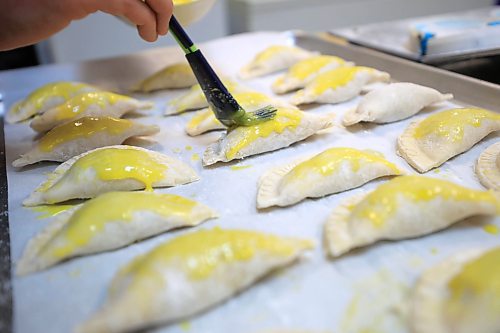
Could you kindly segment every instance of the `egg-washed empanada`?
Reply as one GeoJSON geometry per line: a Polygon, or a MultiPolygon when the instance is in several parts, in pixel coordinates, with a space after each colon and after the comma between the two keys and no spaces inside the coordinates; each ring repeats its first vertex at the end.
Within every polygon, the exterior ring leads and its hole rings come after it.
{"type": "Polygon", "coordinates": [[[17,275],[24,275],[44,269],[69,258],[116,249],[148,237],[176,228],[188,226],[195,226],[208,219],[217,217],[216,213],[208,207],[200,203],[177,195],[148,192],[108,192],[88,201],[74,209],[59,216],[29,242],[17,266],[17,275]]]}
{"type": "Polygon", "coordinates": [[[488,333],[495,333],[500,332],[500,247],[488,249],[474,249],[463,251],[449,258],[425,271],[418,280],[410,303],[409,322],[412,333],[471,333],[475,332],[488,333]]]}
{"type": "Polygon", "coordinates": [[[371,244],[381,240],[395,240],[421,236],[441,230],[465,218],[476,215],[497,215],[500,211],[500,206],[496,194],[491,191],[480,191],[466,188],[445,180],[421,176],[399,176],[377,187],[374,191],[351,198],[334,210],[326,222],[325,229],[326,248],[329,254],[335,258],[353,249],[371,244]]]}
{"type": "Polygon", "coordinates": [[[431,169],[439,166],[451,158],[468,150],[490,133],[500,130],[500,114],[487,110],[476,108],[461,108],[457,109],[451,109],[434,114],[420,121],[414,122],[408,127],[398,139],[397,148],[397,152],[401,156],[413,167],[420,172],[425,172],[431,169]]]}
{"type": "Polygon", "coordinates": [[[313,81],[306,85],[304,89],[300,90],[293,95],[291,102],[296,105],[312,103],[323,103],[332,104],[344,102],[354,98],[358,96],[366,85],[376,82],[389,82],[390,76],[387,72],[382,72],[372,68],[359,66],[342,67],[325,72],[317,76],[313,81]]]}
{"type": "Polygon", "coordinates": [[[453,98],[453,94],[443,94],[436,90],[431,88],[411,83],[403,82],[399,82],[380,87],[370,92],[362,98],[357,108],[351,110],[344,114],[343,121],[343,125],[350,126],[360,122],[389,123],[404,119],[413,116],[427,106],[453,98]]]}
{"type": "MultiPolygon", "coordinates": [[[[238,103],[245,111],[252,112],[267,106],[284,107],[289,107],[296,108],[286,103],[259,92],[249,91],[247,92],[241,92],[233,94],[233,96],[238,103]]],[[[209,109],[202,110],[196,113],[190,120],[186,126],[186,133],[191,136],[195,136],[213,130],[225,129],[228,128],[218,121],[210,107],[209,109]]]]}
{"type": "Polygon", "coordinates": [[[315,198],[348,190],[362,185],[376,178],[386,176],[403,174],[396,165],[386,160],[381,153],[373,151],[363,151],[351,148],[332,148],[312,157],[296,161],[290,164],[272,169],[263,175],[259,181],[257,197],[257,208],[263,208],[274,206],[286,206],[294,204],[308,197],[315,198]]]}
{"type": "Polygon", "coordinates": [[[74,157],[60,165],[51,173],[47,176],[47,180],[40,184],[22,204],[26,206],[32,206],[57,203],[73,199],[93,198],[103,193],[114,191],[128,191],[145,189],[150,191],[154,187],[170,187],[197,181],[199,178],[195,171],[187,164],[161,153],[138,147],[117,145],[93,150],[74,157]]]}
{"type": "Polygon", "coordinates": [[[32,129],[38,132],[45,132],[59,125],[79,118],[91,116],[98,117],[107,116],[116,118],[120,118],[125,114],[153,107],[153,103],[140,101],[130,97],[109,92],[99,91],[80,94],[69,99],[63,103],[53,108],[48,110],[43,114],[33,119],[30,125],[32,129]]]}
{"type": "Polygon", "coordinates": [[[475,168],[476,173],[482,185],[488,188],[492,189],[496,191],[500,191],[500,141],[488,147],[485,151],[483,151],[480,155],[477,161],[475,168]]]}
{"type": "Polygon", "coordinates": [[[215,143],[208,146],[203,156],[203,165],[207,166],[219,162],[227,162],[236,159],[241,159],[245,157],[276,150],[287,147],[296,142],[301,141],[323,129],[325,129],[333,126],[332,119],[333,115],[316,115],[305,113],[299,110],[290,108],[278,108],[276,116],[274,119],[252,126],[243,126],[231,128],[215,143]]]}
{"type": "Polygon", "coordinates": [[[100,90],[98,88],[84,83],[62,81],[47,84],[35,90],[26,97],[25,99],[14,104],[6,115],[5,118],[8,123],[13,123],[22,121],[32,117],[38,114],[42,114],[46,111],[64,102],[68,99],[82,93],[100,90]]]}
{"type": "Polygon", "coordinates": [[[126,119],[118,119],[110,117],[84,117],[79,119],[57,126],[40,138],[40,139],[31,150],[12,163],[13,167],[21,167],[43,161],[52,161],[63,162],[73,157],[97,148],[102,147],[121,144],[130,137],[152,135],[158,133],[161,129],[156,125],[146,125],[126,119]]]}
{"type": "Polygon", "coordinates": [[[155,325],[169,323],[192,316],[225,300],[254,283],[274,270],[289,265],[301,257],[305,250],[313,248],[313,243],[308,240],[280,237],[253,231],[215,229],[201,230],[180,236],[158,246],[149,252],[140,256],[118,271],[111,283],[107,300],[100,310],[79,328],[80,333],[104,332],[113,333],[136,331],[155,325]]]}
{"type": "Polygon", "coordinates": [[[170,89],[188,88],[198,83],[189,64],[185,63],[177,63],[165,67],[136,84],[131,90],[135,92],[141,92],[148,93],[159,90],[170,89]]]}
{"type": "Polygon", "coordinates": [[[262,76],[283,70],[288,68],[300,61],[319,54],[315,52],[311,52],[301,48],[293,46],[275,45],[267,48],[259,53],[246,65],[240,70],[240,77],[243,79],[249,79],[262,76]]]}
{"type": "Polygon", "coordinates": [[[282,94],[305,87],[309,83],[315,79],[321,73],[341,67],[350,67],[354,65],[352,62],[347,62],[341,58],[335,56],[323,55],[319,55],[301,61],[292,66],[287,73],[280,77],[273,83],[272,88],[273,92],[277,94],[282,94]]]}

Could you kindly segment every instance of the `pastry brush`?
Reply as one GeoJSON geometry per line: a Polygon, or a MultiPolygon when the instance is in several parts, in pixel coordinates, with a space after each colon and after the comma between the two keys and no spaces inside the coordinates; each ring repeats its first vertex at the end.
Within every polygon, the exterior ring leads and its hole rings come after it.
{"type": "Polygon", "coordinates": [[[229,92],[198,48],[194,44],[174,16],[172,16],[169,25],[170,32],[174,37],[185,53],[187,59],[200,85],[209,105],[215,114],[216,118],[223,124],[228,127],[235,126],[251,126],[274,118],[277,111],[274,107],[268,106],[253,112],[247,112],[243,109],[229,92]]]}

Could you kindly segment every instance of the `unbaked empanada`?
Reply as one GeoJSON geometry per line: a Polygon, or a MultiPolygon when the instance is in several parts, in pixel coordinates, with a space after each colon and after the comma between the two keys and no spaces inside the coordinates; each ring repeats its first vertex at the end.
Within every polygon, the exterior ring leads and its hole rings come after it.
{"type": "Polygon", "coordinates": [[[476,215],[497,215],[500,211],[499,202],[494,192],[468,189],[448,181],[421,176],[400,176],[377,187],[374,191],[351,198],[334,210],[326,222],[325,229],[326,249],[331,256],[336,257],[353,249],[371,244],[381,240],[395,240],[421,236],[441,230],[465,218],[476,215]]]}
{"type": "Polygon", "coordinates": [[[453,98],[453,94],[443,94],[436,90],[431,88],[411,83],[401,82],[387,85],[371,91],[362,98],[357,108],[351,110],[344,114],[343,123],[346,127],[361,122],[388,123],[404,119],[412,116],[420,111],[427,106],[453,98]]]}
{"type": "Polygon", "coordinates": [[[167,89],[173,89],[188,88],[198,83],[197,80],[189,64],[185,63],[175,63],[177,64],[170,65],[154,73],[140,82],[134,87],[133,87],[131,91],[148,93],[153,91],[167,89]]]}
{"type": "Polygon", "coordinates": [[[23,275],[38,271],[54,265],[59,262],[73,257],[106,251],[125,246],[139,240],[176,228],[187,226],[194,226],[208,219],[217,217],[216,213],[208,207],[200,203],[177,195],[148,192],[108,192],[88,201],[83,204],[60,215],[43,230],[29,242],[17,266],[17,275],[23,275]]]}
{"type": "Polygon", "coordinates": [[[26,206],[34,206],[44,204],[50,204],[75,199],[93,198],[103,193],[114,191],[127,191],[145,189],[150,191],[154,187],[169,187],[189,183],[200,179],[195,171],[188,165],[164,154],[138,147],[117,145],[93,150],[74,157],[60,165],[51,173],[47,176],[47,180],[40,184],[22,204],[26,206]]]}
{"type": "Polygon", "coordinates": [[[257,208],[263,208],[274,206],[286,206],[294,204],[308,197],[314,198],[344,191],[360,186],[376,178],[392,175],[398,175],[402,173],[396,165],[386,160],[381,153],[370,151],[363,151],[351,148],[331,148],[313,157],[296,161],[290,164],[272,169],[263,175],[259,181],[257,200],[257,208]]]}
{"type": "Polygon", "coordinates": [[[154,103],[140,101],[130,97],[109,92],[92,92],[80,94],[69,99],[63,103],[47,111],[39,117],[34,118],[30,124],[31,128],[38,132],[45,132],[59,125],[79,118],[91,116],[98,117],[106,116],[119,118],[128,113],[135,112],[142,109],[148,109],[152,107],[154,103]]]}
{"type": "Polygon", "coordinates": [[[319,75],[303,89],[295,93],[292,97],[291,103],[297,105],[311,103],[327,103],[332,104],[344,102],[354,98],[359,95],[365,86],[371,83],[378,82],[387,82],[391,79],[389,74],[369,67],[353,66],[355,67],[342,67],[325,72],[319,75]]]}
{"type": "Polygon", "coordinates": [[[266,75],[269,74],[286,69],[300,61],[309,58],[318,54],[319,53],[308,51],[294,46],[274,45],[276,46],[271,46],[260,52],[246,65],[240,70],[240,77],[244,79],[248,79],[266,75]]]}
{"type": "Polygon", "coordinates": [[[403,133],[398,139],[397,150],[398,154],[404,158],[410,165],[420,172],[425,172],[435,167],[439,166],[451,158],[459,154],[468,150],[490,133],[500,130],[500,115],[494,112],[476,108],[462,108],[460,109],[451,109],[434,114],[421,121],[413,122],[403,133]]]}
{"type": "Polygon", "coordinates": [[[96,148],[120,144],[130,137],[152,135],[158,133],[161,129],[156,125],[146,125],[126,119],[118,119],[110,117],[84,117],[79,119],[57,126],[40,138],[40,139],[31,150],[12,163],[13,167],[20,167],[35,163],[42,161],[54,161],[63,162],[75,156],[96,148]]]}
{"type": "Polygon", "coordinates": [[[113,333],[136,331],[155,325],[169,323],[192,316],[221,302],[253,284],[273,270],[289,265],[298,259],[307,250],[313,247],[312,241],[293,238],[284,238],[252,231],[226,230],[217,228],[210,230],[202,230],[183,235],[160,245],[149,252],[138,257],[119,271],[111,283],[107,300],[100,310],[78,329],[80,333],[104,332],[113,333]]]}
{"type": "Polygon", "coordinates": [[[417,282],[410,305],[409,318],[410,327],[413,333],[471,333],[475,332],[488,333],[496,333],[500,331],[500,247],[484,250],[466,250],[451,257],[424,272],[417,282]]]}
{"type": "Polygon", "coordinates": [[[46,111],[64,102],[68,99],[81,93],[100,90],[99,89],[90,85],[82,83],[61,81],[47,84],[35,90],[26,97],[25,99],[14,104],[6,115],[5,118],[8,123],[15,123],[32,117],[37,114],[42,114],[46,111]]]}
{"type": "Polygon", "coordinates": [[[321,73],[340,67],[349,67],[354,65],[352,62],[347,62],[340,58],[335,56],[319,55],[301,61],[292,66],[285,75],[281,76],[273,83],[272,88],[273,92],[277,94],[284,94],[284,93],[302,88],[315,79],[321,73]]]}
{"type": "Polygon", "coordinates": [[[241,159],[245,157],[275,150],[286,147],[294,143],[305,139],[323,129],[333,126],[332,121],[332,115],[318,115],[308,114],[296,109],[288,108],[279,108],[274,119],[252,126],[242,126],[228,129],[228,132],[221,137],[217,142],[207,147],[203,157],[203,165],[207,166],[219,162],[227,162],[236,159],[241,159]]]}
{"type": "Polygon", "coordinates": [[[500,141],[488,147],[485,151],[482,152],[477,161],[475,169],[477,175],[481,183],[486,187],[492,189],[496,191],[500,191],[500,141]]]}

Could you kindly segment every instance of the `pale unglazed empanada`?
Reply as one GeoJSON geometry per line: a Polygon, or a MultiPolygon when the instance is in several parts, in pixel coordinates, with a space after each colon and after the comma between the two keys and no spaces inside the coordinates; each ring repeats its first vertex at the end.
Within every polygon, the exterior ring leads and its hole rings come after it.
{"type": "Polygon", "coordinates": [[[500,247],[486,249],[473,249],[462,251],[425,271],[416,283],[410,305],[409,322],[412,333],[471,333],[475,332],[488,333],[496,333],[500,331],[500,247]]]}
{"type": "Polygon", "coordinates": [[[46,111],[64,102],[68,99],[81,93],[100,90],[97,88],[87,84],[76,82],[61,81],[47,84],[35,90],[26,97],[25,99],[14,104],[6,115],[5,118],[8,123],[13,123],[28,119],[38,114],[42,114],[46,111]]]}
{"type": "Polygon", "coordinates": [[[75,199],[93,198],[103,193],[114,191],[128,191],[145,189],[151,191],[153,187],[171,187],[196,181],[200,178],[193,169],[185,163],[163,154],[139,147],[117,145],[92,150],[72,158],[59,166],[47,176],[47,180],[38,186],[22,204],[26,206],[34,206],[44,204],[50,204],[75,199]]]}
{"type": "Polygon", "coordinates": [[[165,67],[136,84],[131,90],[137,92],[149,93],[154,91],[168,89],[173,89],[188,88],[198,83],[189,64],[185,63],[177,63],[165,67]]]}
{"type": "Polygon", "coordinates": [[[321,73],[341,67],[350,67],[354,65],[352,62],[347,62],[341,58],[335,56],[323,55],[319,55],[301,61],[292,66],[285,75],[278,78],[272,85],[273,92],[277,94],[282,94],[305,87],[309,83],[315,79],[321,73]]]}
{"type": "Polygon", "coordinates": [[[332,212],[325,225],[325,236],[327,252],[332,256],[336,257],[348,252],[352,249],[369,245],[381,240],[395,240],[416,237],[436,232],[470,216],[481,215],[497,215],[500,211],[500,206],[496,194],[491,191],[480,191],[466,188],[445,180],[421,176],[400,176],[378,186],[373,192],[356,196],[346,201],[332,212]]]}
{"type": "Polygon", "coordinates": [[[275,45],[267,48],[259,53],[246,65],[240,70],[240,77],[244,79],[248,79],[266,75],[286,69],[300,61],[319,54],[315,52],[311,52],[301,48],[293,46],[275,45]]]}
{"type": "Polygon", "coordinates": [[[398,139],[397,148],[397,152],[401,156],[413,167],[420,172],[425,172],[431,169],[439,166],[451,158],[468,150],[490,133],[500,130],[500,115],[494,112],[477,108],[461,108],[457,109],[451,109],[434,114],[420,121],[414,122],[408,127],[398,139]]]}
{"type": "Polygon", "coordinates": [[[276,150],[287,147],[296,142],[301,141],[315,134],[319,131],[333,126],[333,115],[316,115],[305,113],[299,110],[290,108],[278,108],[276,116],[274,119],[252,126],[243,126],[231,128],[215,143],[208,146],[203,156],[203,165],[207,166],[219,162],[227,162],[236,159],[241,159],[245,157],[276,150]]]}
{"type": "Polygon", "coordinates": [[[280,237],[253,231],[233,230],[214,229],[202,230],[180,236],[158,246],[149,252],[138,257],[120,270],[112,280],[107,300],[100,310],[77,330],[82,333],[104,332],[113,333],[135,331],[155,325],[169,323],[192,316],[225,300],[251,285],[274,270],[289,265],[301,257],[304,251],[314,247],[311,241],[301,239],[280,237]]]}
{"type": "Polygon", "coordinates": [[[69,99],[63,103],[53,108],[48,110],[43,114],[38,117],[34,118],[30,124],[31,128],[38,132],[45,132],[59,125],[79,118],[91,116],[99,117],[106,116],[117,118],[121,118],[125,114],[135,112],[153,107],[154,103],[141,101],[130,97],[109,92],[99,91],[80,94],[69,99]]]}
{"type": "Polygon", "coordinates": [[[431,88],[411,83],[403,82],[399,82],[383,86],[371,91],[362,98],[357,108],[351,110],[344,114],[343,121],[343,125],[350,126],[360,122],[389,123],[404,119],[413,116],[427,106],[453,98],[453,94],[443,94],[436,90],[431,88]]]}
{"type": "Polygon", "coordinates": [[[257,208],[263,208],[274,206],[286,206],[294,204],[308,197],[314,198],[345,191],[362,185],[376,178],[392,175],[399,175],[403,172],[394,164],[386,160],[381,153],[373,151],[366,151],[350,148],[331,148],[311,158],[302,159],[289,164],[272,169],[263,175],[259,181],[257,197],[257,208]]]}
{"type": "Polygon", "coordinates": [[[332,104],[344,102],[354,98],[358,96],[366,85],[376,82],[389,82],[390,76],[387,72],[382,72],[372,68],[359,66],[342,67],[325,72],[317,76],[313,81],[306,85],[304,89],[300,90],[293,95],[291,102],[296,105],[312,103],[323,103],[332,104]]]}
{"type": "Polygon", "coordinates": [[[16,272],[19,276],[42,270],[69,258],[96,253],[119,248],[145,238],[176,228],[190,226],[195,226],[208,219],[217,217],[216,213],[207,206],[192,200],[177,195],[148,192],[108,192],[88,201],[83,204],[60,215],[48,224],[49,225],[30,241],[18,263],[16,272]]]}
{"type": "Polygon", "coordinates": [[[52,161],[63,162],[75,156],[96,148],[120,144],[131,137],[152,135],[158,133],[161,129],[156,125],[146,125],[126,119],[120,119],[109,117],[84,117],[79,119],[60,125],[43,135],[30,151],[23,155],[11,164],[15,167],[21,167],[43,161],[52,161]]]}
{"type": "Polygon", "coordinates": [[[497,142],[489,147],[481,153],[477,161],[475,168],[476,173],[482,185],[488,188],[492,189],[496,191],[500,191],[500,142],[497,142]]]}

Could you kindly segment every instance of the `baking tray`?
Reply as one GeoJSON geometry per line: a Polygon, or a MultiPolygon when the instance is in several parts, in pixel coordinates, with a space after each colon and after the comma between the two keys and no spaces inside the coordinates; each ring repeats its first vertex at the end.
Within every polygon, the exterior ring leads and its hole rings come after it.
{"type": "MultiPolygon", "coordinates": [[[[339,127],[286,149],[211,168],[203,168],[198,160],[207,144],[216,140],[220,135],[214,132],[193,139],[184,134],[184,126],[191,115],[161,117],[162,106],[166,101],[184,92],[175,91],[151,95],[158,105],[150,117],[138,120],[161,125],[162,131],[155,138],[158,142],[149,148],[165,152],[193,165],[202,178],[201,182],[159,191],[192,197],[216,209],[222,217],[204,224],[200,228],[222,227],[260,230],[282,235],[300,236],[317,240],[317,249],[299,263],[275,274],[229,301],[186,322],[165,326],[151,331],[158,332],[236,332],[249,333],[272,328],[290,328],[349,333],[361,332],[363,328],[389,333],[406,332],[402,320],[408,292],[422,270],[452,253],[471,247],[500,245],[500,237],[486,233],[480,226],[485,223],[500,225],[499,219],[473,218],[442,232],[420,238],[395,242],[384,242],[333,261],[325,259],[321,246],[323,222],[331,211],[342,199],[373,188],[383,180],[374,181],[361,188],[315,200],[307,200],[290,208],[259,211],[255,209],[256,181],[265,170],[305,155],[311,155],[333,146],[344,146],[377,149],[408,172],[413,170],[395,154],[395,139],[411,120],[380,126],[362,125],[349,130],[339,127]]],[[[8,265],[2,265],[2,298],[0,314],[2,332],[12,330],[19,333],[54,332],[69,332],[102,304],[110,280],[119,267],[137,255],[147,251],[156,245],[189,230],[183,230],[160,235],[118,250],[72,260],[40,273],[25,277],[12,279],[13,304],[11,300],[8,265]]],[[[207,57],[224,75],[231,76],[258,51],[272,44],[294,44],[328,54],[335,54],[355,62],[390,72],[396,80],[414,82],[455,94],[459,101],[444,104],[413,117],[412,121],[447,107],[469,104],[498,111],[500,106],[498,86],[457,74],[419,64],[358,46],[336,44],[328,34],[270,33],[243,34],[224,38],[202,45],[207,57]]],[[[82,63],[45,66],[0,73],[0,93],[4,95],[6,108],[43,83],[59,80],[79,80],[118,90],[129,86],[137,80],[167,64],[182,59],[182,54],[175,48],[165,48],[123,57],[82,63]]],[[[55,165],[44,162],[17,173],[10,165],[17,155],[27,150],[34,135],[26,124],[5,125],[6,171],[9,188],[8,195],[9,210],[0,214],[2,260],[9,262],[8,243],[13,263],[18,259],[25,245],[47,222],[32,210],[21,207],[21,202],[55,165]]],[[[498,139],[498,135],[491,135],[470,150],[428,174],[476,188],[481,188],[473,172],[473,164],[480,152],[498,139]]],[[[343,112],[355,106],[359,99],[345,103],[308,108],[309,113],[338,113],[337,122],[343,112]]],[[[271,94],[270,85],[277,75],[246,82],[249,87],[271,94]]],[[[5,173],[2,177],[2,200],[7,201],[5,173]]]]}

